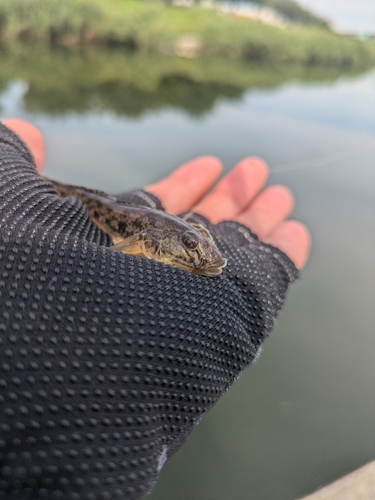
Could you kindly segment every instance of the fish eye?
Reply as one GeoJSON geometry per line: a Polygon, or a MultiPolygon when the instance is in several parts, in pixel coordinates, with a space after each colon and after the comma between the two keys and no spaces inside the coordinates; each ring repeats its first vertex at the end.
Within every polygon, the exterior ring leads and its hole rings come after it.
{"type": "Polygon", "coordinates": [[[190,250],[194,250],[198,247],[199,241],[198,237],[195,233],[191,231],[188,231],[183,234],[181,238],[182,242],[186,248],[190,250]]]}

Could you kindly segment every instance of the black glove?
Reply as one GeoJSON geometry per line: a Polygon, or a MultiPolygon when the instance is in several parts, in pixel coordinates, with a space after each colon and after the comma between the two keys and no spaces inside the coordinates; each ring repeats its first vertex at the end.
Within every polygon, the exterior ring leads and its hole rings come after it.
{"type": "MultiPolygon", "coordinates": [[[[242,369],[256,358],[282,304],[288,287],[297,278],[297,270],[288,257],[276,248],[261,242],[244,226],[233,222],[210,225],[198,215],[192,215],[193,221],[206,224],[229,263],[220,278],[205,278],[150,260],[109,250],[110,239],[91,222],[80,202],[74,198],[58,198],[52,186],[38,175],[29,152],[17,137],[4,126],[0,124],[0,379],[2,404],[0,427],[0,498],[26,499],[140,499],[149,492],[163,464],[183,443],[194,426],[236,379],[242,369]]],[[[121,196],[125,200],[140,204],[155,203],[160,209],[160,201],[143,191],[121,196]]]]}

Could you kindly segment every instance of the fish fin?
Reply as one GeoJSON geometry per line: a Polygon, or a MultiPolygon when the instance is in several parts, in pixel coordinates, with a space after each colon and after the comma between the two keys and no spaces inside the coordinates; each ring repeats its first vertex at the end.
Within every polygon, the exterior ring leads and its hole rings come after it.
{"type": "MultiPolygon", "coordinates": [[[[187,212],[182,218],[182,220],[186,221],[187,223],[190,216],[191,217],[193,214],[193,212],[189,211],[191,212],[187,212]]],[[[190,221],[189,224],[191,224],[190,221]]]]}
{"type": "Polygon", "coordinates": [[[118,243],[110,247],[113,250],[120,251],[124,253],[135,255],[144,255],[140,244],[141,242],[141,232],[136,234],[128,237],[122,240],[118,243]]]}

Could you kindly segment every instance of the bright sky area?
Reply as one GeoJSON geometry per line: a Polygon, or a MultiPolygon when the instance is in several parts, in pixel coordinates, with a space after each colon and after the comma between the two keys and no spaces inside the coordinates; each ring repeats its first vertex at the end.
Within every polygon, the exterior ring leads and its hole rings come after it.
{"type": "Polygon", "coordinates": [[[308,8],[315,13],[333,22],[334,28],[341,32],[351,32],[375,34],[375,0],[299,0],[300,4],[308,8]]]}

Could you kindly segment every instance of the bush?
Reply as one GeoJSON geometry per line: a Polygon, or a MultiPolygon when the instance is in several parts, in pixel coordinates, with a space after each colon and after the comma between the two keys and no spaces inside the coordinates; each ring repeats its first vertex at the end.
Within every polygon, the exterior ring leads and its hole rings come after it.
{"type": "Polygon", "coordinates": [[[282,29],[247,20],[222,15],[215,11],[198,8],[176,8],[151,0],[37,0],[0,0],[0,35],[3,41],[16,39],[45,42],[59,45],[74,46],[89,44],[119,46],[139,50],[145,53],[155,53],[171,55],[182,54],[187,56],[216,57],[271,63],[296,63],[310,65],[369,67],[375,64],[375,45],[348,39],[322,28],[293,26],[282,29]],[[193,50],[183,50],[183,41],[188,39],[193,50]]]}

